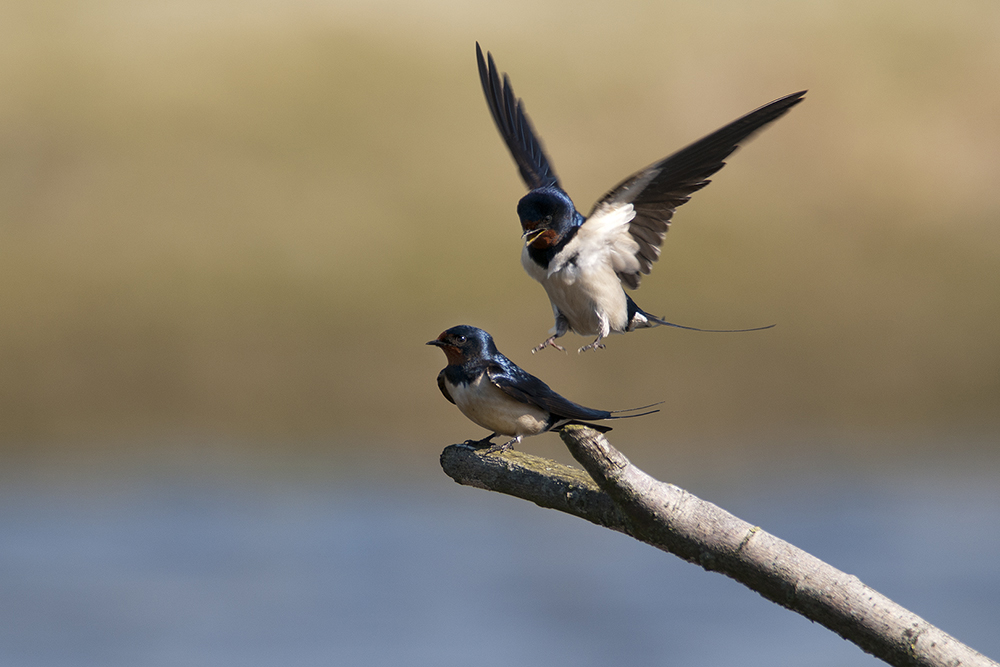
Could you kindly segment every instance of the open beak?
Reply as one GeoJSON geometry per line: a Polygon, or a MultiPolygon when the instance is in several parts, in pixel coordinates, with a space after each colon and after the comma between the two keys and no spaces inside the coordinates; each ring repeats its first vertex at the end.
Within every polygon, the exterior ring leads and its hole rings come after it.
{"type": "Polygon", "coordinates": [[[525,244],[529,245],[535,241],[540,235],[547,230],[544,228],[534,229],[525,231],[522,235],[522,239],[524,239],[525,244]]]}

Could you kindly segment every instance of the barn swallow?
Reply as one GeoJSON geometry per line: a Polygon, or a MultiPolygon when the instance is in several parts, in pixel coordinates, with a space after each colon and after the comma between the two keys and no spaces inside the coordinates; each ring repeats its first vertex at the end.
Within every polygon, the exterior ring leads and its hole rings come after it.
{"type": "MultiPolygon", "coordinates": [[[[527,273],[545,287],[556,321],[549,338],[534,348],[533,353],[550,346],[563,350],[555,341],[569,331],[597,338],[579,351],[604,347],[602,340],[610,334],[663,325],[701,331],[719,331],[676,325],[642,310],[625,292],[622,285],[636,290],[642,274],[648,274],[657,258],[675,209],[689,200],[691,194],[709,184],[708,177],[720,170],[741,142],[800,103],[806,91],[789,94],[747,114],[681,150],[629,176],[601,198],[585,219],[564,191],[524,109],[522,101],[515,96],[506,73],[502,81],[491,54],[484,58],[478,42],[476,48],[480,79],[490,112],[530,192],[519,201],[517,211],[522,226],[524,245],[520,259],[527,273]]],[[[752,331],[771,327],[761,327],[726,331],[752,331]]]]}
{"type": "Polygon", "coordinates": [[[449,329],[425,344],[441,347],[449,363],[437,376],[438,387],[446,399],[457,406],[468,419],[493,432],[483,440],[466,442],[481,447],[490,445],[489,452],[507,450],[525,437],[558,430],[569,424],[581,424],[602,432],[610,431],[610,427],[588,423],[593,420],[618,419],[652,414],[658,410],[626,415],[617,413],[634,412],[652,407],[646,406],[629,410],[611,411],[588,408],[570,401],[557,393],[541,380],[523,370],[498,351],[490,334],[473,326],[459,325],[449,329]],[[509,441],[497,445],[491,442],[496,435],[513,436],[509,441]]]}

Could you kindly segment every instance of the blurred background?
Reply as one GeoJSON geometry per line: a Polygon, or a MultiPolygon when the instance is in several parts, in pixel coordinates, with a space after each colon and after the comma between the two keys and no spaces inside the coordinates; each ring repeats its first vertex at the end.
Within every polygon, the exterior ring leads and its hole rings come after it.
{"type": "MultiPolygon", "coordinates": [[[[437,467],[441,447],[484,434],[441,397],[434,382],[444,356],[423,344],[456,323],[484,327],[511,359],[579,403],[610,409],[666,401],[660,414],[618,425],[610,440],[645,470],[719,504],[847,571],[991,657],[999,656],[1000,570],[988,555],[1000,548],[1000,121],[1000,7],[990,2],[597,2],[423,3],[254,0],[35,2],[15,0],[0,5],[0,650],[4,665],[465,664],[748,661],[761,664],[876,664],[857,648],[716,575],[577,520],[452,483],[437,467]],[[752,334],[707,334],[664,328],[611,338],[599,354],[529,353],[553,324],[545,292],[522,271],[516,203],[525,190],[482,100],[473,54],[476,39],[511,76],[562,181],[582,211],[622,178],[778,96],[808,88],[807,100],[744,147],[675,217],[660,260],[635,297],[645,309],[681,324],[709,328],[777,327],[752,334]]],[[[569,461],[556,435],[525,441],[527,452],[569,461]]],[[[571,351],[589,340],[570,334],[571,351]]]]}

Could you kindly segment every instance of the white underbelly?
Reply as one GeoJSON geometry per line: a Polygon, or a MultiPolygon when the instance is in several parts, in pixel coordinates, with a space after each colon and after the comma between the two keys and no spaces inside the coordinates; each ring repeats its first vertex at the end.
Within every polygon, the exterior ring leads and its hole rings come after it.
{"type": "Polygon", "coordinates": [[[611,332],[623,332],[628,324],[626,295],[617,276],[609,265],[589,270],[583,270],[575,265],[568,265],[550,275],[533,261],[525,251],[522,255],[522,263],[530,276],[542,284],[554,308],[566,317],[572,330],[579,335],[596,335],[600,333],[602,318],[611,332]]]}
{"type": "Polygon", "coordinates": [[[517,401],[492,384],[484,372],[477,380],[466,385],[448,386],[449,393],[462,413],[473,422],[491,431],[508,436],[525,436],[536,435],[545,431],[547,427],[548,413],[534,406],[517,401]]]}

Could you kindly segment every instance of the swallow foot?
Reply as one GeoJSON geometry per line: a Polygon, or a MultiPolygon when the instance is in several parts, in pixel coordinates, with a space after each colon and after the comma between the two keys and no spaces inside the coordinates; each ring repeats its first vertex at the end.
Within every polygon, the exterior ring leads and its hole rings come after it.
{"type": "Polygon", "coordinates": [[[494,444],[487,449],[486,449],[484,453],[489,454],[499,453],[507,450],[512,449],[513,445],[519,441],[518,437],[503,443],[494,444]]]}
{"type": "Polygon", "coordinates": [[[548,347],[552,347],[560,351],[565,352],[565,348],[555,343],[556,336],[552,336],[534,348],[532,350],[532,354],[536,353],[548,347]]]}
{"type": "Polygon", "coordinates": [[[596,340],[588,345],[581,347],[578,351],[578,353],[582,353],[589,350],[593,349],[595,350],[599,349],[603,349],[606,347],[601,341],[601,337],[596,340]]]}
{"type": "Polygon", "coordinates": [[[497,446],[491,440],[499,434],[493,433],[480,440],[476,440],[468,439],[462,444],[477,449],[482,449],[488,447],[493,447],[497,446]]]}

